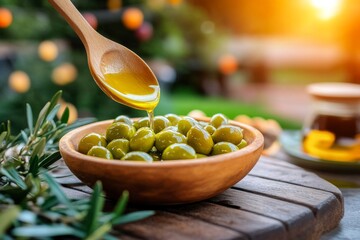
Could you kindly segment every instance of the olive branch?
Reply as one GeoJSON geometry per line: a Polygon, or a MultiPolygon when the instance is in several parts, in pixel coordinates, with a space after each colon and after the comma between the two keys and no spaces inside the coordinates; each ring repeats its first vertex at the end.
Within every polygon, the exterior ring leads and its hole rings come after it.
{"type": "Polygon", "coordinates": [[[154,211],[141,211],[125,214],[125,210],[128,199],[128,193],[124,192],[112,212],[103,212],[105,200],[103,196],[101,183],[97,182],[89,199],[73,200],[69,199],[49,171],[56,168],[56,163],[61,157],[58,148],[58,142],[65,133],[80,126],[95,121],[91,118],[82,119],[70,125],[67,124],[69,117],[69,108],[65,109],[61,117],[56,119],[60,106],[58,102],[63,92],[59,91],[45,105],[39,113],[35,123],[31,106],[27,103],[26,110],[27,128],[20,131],[16,136],[12,134],[10,121],[0,124],[0,239],[33,239],[44,238],[49,239],[63,236],[90,240],[95,239],[116,239],[111,233],[113,225],[126,223],[139,220],[152,215],[154,211]]]}

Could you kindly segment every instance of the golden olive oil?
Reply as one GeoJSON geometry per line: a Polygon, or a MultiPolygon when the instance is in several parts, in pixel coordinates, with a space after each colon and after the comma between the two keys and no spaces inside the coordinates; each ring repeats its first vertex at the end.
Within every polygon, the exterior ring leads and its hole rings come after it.
{"type": "Polygon", "coordinates": [[[107,95],[117,102],[121,103],[134,108],[147,111],[149,118],[150,123],[150,127],[153,128],[154,110],[158,103],[160,98],[160,88],[157,82],[144,81],[142,78],[137,76],[133,73],[121,72],[116,73],[110,73],[104,74],[104,80],[103,82],[104,86],[99,86],[104,90],[107,95]]]}

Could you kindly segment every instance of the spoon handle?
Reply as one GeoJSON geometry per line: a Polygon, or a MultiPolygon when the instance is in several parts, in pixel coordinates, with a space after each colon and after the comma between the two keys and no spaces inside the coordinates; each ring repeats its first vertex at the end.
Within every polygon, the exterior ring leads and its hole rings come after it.
{"type": "Polygon", "coordinates": [[[87,49],[89,44],[91,42],[90,39],[97,37],[97,33],[86,20],[73,4],[70,0],[48,0],[49,3],[61,14],[76,33],[79,37],[87,49]]]}

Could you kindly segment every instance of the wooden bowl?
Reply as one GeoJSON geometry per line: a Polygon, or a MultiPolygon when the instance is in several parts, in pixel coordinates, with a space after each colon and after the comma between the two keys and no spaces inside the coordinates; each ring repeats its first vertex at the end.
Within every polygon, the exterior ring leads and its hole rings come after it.
{"type": "MultiPolygon", "coordinates": [[[[248,146],[235,152],[198,159],[190,160],[177,160],[148,163],[134,161],[106,160],[95,157],[85,155],[77,151],[78,143],[83,136],[91,132],[104,133],[113,120],[108,120],[87,125],[74,130],[66,134],[60,141],[59,146],[62,157],[69,168],[78,178],[90,187],[98,180],[102,182],[104,190],[108,197],[116,199],[121,195],[124,190],[128,190],[130,195],[130,202],[135,204],[158,205],[179,204],[200,201],[217,195],[232,186],[246,176],[256,163],[260,156],[263,148],[264,139],[261,133],[253,127],[233,121],[229,122],[233,125],[240,126],[243,130],[245,139],[248,143],[248,146]]],[[[209,118],[199,118],[196,120],[209,121],[209,118]]]]}

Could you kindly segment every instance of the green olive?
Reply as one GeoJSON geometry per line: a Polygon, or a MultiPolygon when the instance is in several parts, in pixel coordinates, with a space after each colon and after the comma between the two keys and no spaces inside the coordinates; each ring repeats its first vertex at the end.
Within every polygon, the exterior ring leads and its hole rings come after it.
{"type": "Polygon", "coordinates": [[[87,155],[101,158],[106,159],[113,159],[113,157],[110,151],[106,148],[102,146],[94,146],[88,151],[87,155]]]}
{"type": "Polygon", "coordinates": [[[177,127],[178,125],[178,131],[184,135],[186,136],[188,131],[189,131],[191,127],[195,126],[197,123],[197,121],[190,117],[186,116],[179,120],[177,127]]]}
{"type": "Polygon", "coordinates": [[[178,132],[178,127],[176,126],[171,126],[167,127],[161,131],[166,131],[170,130],[171,131],[178,132]]]}
{"type": "Polygon", "coordinates": [[[210,120],[210,124],[214,126],[216,128],[220,127],[222,125],[228,124],[228,120],[226,116],[222,114],[218,113],[218,114],[213,115],[210,120]]]}
{"type": "Polygon", "coordinates": [[[127,116],[123,115],[120,115],[116,117],[114,121],[115,122],[123,122],[129,125],[133,125],[133,121],[127,116]]]}
{"type": "Polygon", "coordinates": [[[127,124],[123,122],[115,122],[108,127],[106,131],[106,138],[109,142],[115,139],[125,138],[126,139],[130,140],[133,136],[135,134],[136,130],[134,127],[127,124]]]}
{"type": "Polygon", "coordinates": [[[134,123],[134,127],[137,129],[139,129],[143,127],[150,127],[150,122],[148,117],[143,117],[145,118],[140,118],[139,120],[134,123]]]}
{"type": "Polygon", "coordinates": [[[209,124],[208,124],[203,128],[211,135],[215,132],[216,128],[213,126],[209,124]]]}
{"type": "Polygon", "coordinates": [[[217,155],[232,152],[239,150],[237,146],[229,142],[219,142],[214,145],[212,150],[211,155],[217,155]]]}
{"type": "Polygon", "coordinates": [[[182,134],[178,132],[170,130],[164,130],[156,134],[155,139],[155,146],[157,150],[162,152],[166,148],[170,145],[176,143],[186,143],[186,137],[182,134]]]}
{"type": "Polygon", "coordinates": [[[164,160],[169,160],[188,159],[195,159],[196,157],[196,153],[194,149],[190,146],[184,143],[176,143],[169,146],[163,151],[162,158],[164,160]]]}
{"type": "Polygon", "coordinates": [[[166,114],[165,116],[170,122],[172,126],[176,126],[181,118],[181,117],[175,114],[169,113],[171,114],[166,114]]]}
{"type": "Polygon", "coordinates": [[[154,132],[157,133],[161,131],[166,128],[166,127],[171,126],[171,122],[166,118],[162,116],[156,116],[154,119],[154,132]]]}
{"type": "Polygon", "coordinates": [[[148,163],[153,162],[153,158],[147,153],[139,151],[134,151],[126,154],[121,160],[126,160],[141,161],[150,162],[148,163]]]}
{"type": "Polygon", "coordinates": [[[155,138],[155,133],[148,127],[143,127],[139,129],[138,129],[134,136],[130,139],[130,147],[131,151],[136,151],[149,152],[152,148],[154,146],[155,138]]]}
{"type": "Polygon", "coordinates": [[[100,134],[96,133],[90,133],[86,135],[80,140],[78,147],[78,151],[84,154],[87,154],[90,149],[94,146],[104,146],[104,148],[107,144],[107,142],[104,136],[100,134]]]}
{"type": "Polygon", "coordinates": [[[194,148],[197,154],[198,153],[208,155],[211,151],[214,144],[211,136],[207,131],[203,129],[199,126],[194,126],[188,131],[187,136],[187,144],[194,148]]]}
{"type": "Polygon", "coordinates": [[[208,156],[206,155],[197,153],[196,156],[196,158],[204,158],[208,156]]]}
{"type": "Polygon", "coordinates": [[[115,159],[121,159],[129,150],[129,140],[125,139],[114,139],[108,144],[106,148],[110,151],[115,159]]]}
{"type": "Polygon", "coordinates": [[[236,146],[240,149],[246,147],[248,144],[246,140],[244,139],[240,140],[242,141],[236,146]]]}
{"type": "Polygon", "coordinates": [[[236,126],[228,125],[223,125],[216,129],[217,130],[213,133],[212,137],[215,143],[224,141],[232,143],[236,145],[238,145],[241,141],[243,138],[243,136],[242,129],[236,126]]]}

